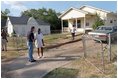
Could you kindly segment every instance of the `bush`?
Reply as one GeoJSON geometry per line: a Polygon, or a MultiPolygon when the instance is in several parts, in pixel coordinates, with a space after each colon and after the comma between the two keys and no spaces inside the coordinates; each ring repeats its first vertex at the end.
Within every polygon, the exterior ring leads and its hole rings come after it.
{"type": "Polygon", "coordinates": [[[95,22],[92,26],[93,29],[95,29],[99,26],[104,25],[104,22],[96,12],[95,22]]]}

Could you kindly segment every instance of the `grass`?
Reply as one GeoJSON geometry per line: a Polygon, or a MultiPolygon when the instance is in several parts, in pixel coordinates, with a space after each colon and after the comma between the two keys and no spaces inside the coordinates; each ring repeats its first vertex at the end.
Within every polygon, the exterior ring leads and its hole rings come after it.
{"type": "Polygon", "coordinates": [[[1,57],[2,61],[9,61],[20,56],[22,56],[26,54],[26,50],[22,51],[24,52],[18,52],[17,50],[13,50],[11,51],[6,51],[8,52],[4,51],[4,53],[2,50],[1,57]]]}
{"type": "Polygon", "coordinates": [[[24,37],[8,37],[8,41],[7,46],[8,51],[2,51],[1,53],[1,57],[2,61],[9,61],[20,56],[22,56],[26,54],[27,50],[18,51],[17,49],[19,48],[22,49],[26,48],[26,38],[24,37]]]}
{"type": "Polygon", "coordinates": [[[49,43],[48,44],[57,42],[57,41],[65,39],[68,39],[67,34],[68,36],[67,32],[66,34],[53,34],[44,36],[44,39],[45,43],[49,43]]]}
{"type": "Polygon", "coordinates": [[[8,37],[8,47],[17,48],[26,48],[26,43],[27,45],[26,41],[26,37],[8,37]]]}
{"type": "Polygon", "coordinates": [[[117,76],[117,66],[111,63],[105,65],[105,73],[104,74],[94,67],[94,66],[87,62],[82,58],[81,59],[73,61],[72,63],[67,66],[67,67],[77,69],[79,69],[79,75],[78,73],[79,76],[77,77],[82,78],[116,78],[117,76]]]}
{"type": "Polygon", "coordinates": [[[76,78],[76,77],[79,72],[80,71],[76,69],[62,68],[56,68],[56,69],[50,72],[46,75],[45,74],[44,78],[76,78]]]}

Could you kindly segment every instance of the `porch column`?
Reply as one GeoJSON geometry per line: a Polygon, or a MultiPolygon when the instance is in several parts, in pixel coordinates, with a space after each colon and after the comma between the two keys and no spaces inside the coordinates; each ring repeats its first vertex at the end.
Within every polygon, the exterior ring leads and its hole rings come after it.
{"type": "Polygon", "coordinates": [[[63,20],[61,20],[61,22],[62,32],[63,34],[63,20]]]}
{"type": "Polygon", "coordinates": [[[68,32],[70,32],[69,20],[68,18],[68,32]]]}
{"type": "Polygon", "coordinates": [[[84,35],[85,33],[86,23],[86,19],[84,15],[84,35]]]}
{"type": "Polygon", "coordinates": [[[76,19],[76,30],[77,28],[77,17],[76,19]]]}

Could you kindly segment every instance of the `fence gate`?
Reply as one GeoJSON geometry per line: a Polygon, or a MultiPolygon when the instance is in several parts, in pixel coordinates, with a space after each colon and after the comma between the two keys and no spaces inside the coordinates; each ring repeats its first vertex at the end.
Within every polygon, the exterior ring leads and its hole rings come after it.
{"type": "Polygon", "coordinates": [[[105,71],[105,63],[109,61],[107,60],[111,61],[111,44],[110,39],[108,43],[104,43],[100,40],[93,37],[89,35],[85,34],[86,35],[83,35],[82,39],[84,51],[84,56],[85,60],[95,66],[100,72],[104,73],[105,71]]]}

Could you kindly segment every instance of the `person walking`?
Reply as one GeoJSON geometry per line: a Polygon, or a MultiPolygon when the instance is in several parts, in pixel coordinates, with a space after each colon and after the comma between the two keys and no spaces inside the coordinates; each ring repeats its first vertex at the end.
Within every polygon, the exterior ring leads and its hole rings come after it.
{"type": "Polygon", "coordinates": [[[28,45],[28,49],[29,61],[31,62],[35,62],[37,60],[34,60],[33,55],[33,46],[34,40],[35,42],[34,35],[35,28],[36,27],[32,26],[30,32],[28,32],[27,37],[28,45]]]}
{"type": "Polygon", "coordinates": [[[75,33],[76,29],[74,24],[73,26],[70,30],[72,36],[72,40],[74,40],[75,36],[75,33]]]}
{"type": "Polygon", "coordinates": [[[5,30],[3,28],[1,33],[2,41],[2,51],[7,51],[7,42],[8,42],[7,38],[7,34],[5,30]]]}
{"type": "Polygon", "coordinates": [[[36,32],[35,40],[36,38],[35,43],[35,45],[37,49],[38,54],[38,58],[42,58],[43,56],[43,45],[44,47],[43,34],[41,33],[41,29],[39,27],[38,32],[37,34],[36,32]]]}

